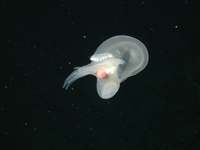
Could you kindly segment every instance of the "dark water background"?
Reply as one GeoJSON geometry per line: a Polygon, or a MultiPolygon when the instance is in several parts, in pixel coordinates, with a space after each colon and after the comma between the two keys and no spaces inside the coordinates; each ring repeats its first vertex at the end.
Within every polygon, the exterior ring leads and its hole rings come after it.
{"type": "Polygon", "coordinates": [[[127,150],[131,149],[138,150],[200,150],[200,35],[200,7],[199,2],[194,0],[170,1],[166,2],[153,0],[117,1],[98,0],[66,1],[62,0],[52,1],[30,1],[16,0],[12,1],[1,2],[0,9],[0,70],[0,93],[0,150],[7,150],[47,150],[63,150],[78,149],[87,150],[92,149],[127,150]],[[96,79],[92,75],[82,78],[74,83],[68,91],[61,88],[65,79],[72,71],[74,67],[80,66],[90,63],[89,58],[103,41],[113,36],[122,34],[132,36],[142,41],[147,47],[150,59],[147,67],[140,73],[122,83],[119,92],[109,100],[101,100],[96,91],[96,79]]]}

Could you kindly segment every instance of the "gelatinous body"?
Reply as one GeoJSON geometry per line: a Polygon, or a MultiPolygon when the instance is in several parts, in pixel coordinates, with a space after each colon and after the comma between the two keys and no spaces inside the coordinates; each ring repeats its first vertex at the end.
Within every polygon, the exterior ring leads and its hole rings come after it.
{"type": "Polygon", "coordinates": [[[67,88],[77,79],[90,74],[97,77],[97,91],[100,97],[104,99],[108,99],[114,96],[119,89],[120,83],[129,77],[135,75],[145,68],[147,64],[149,59],[148,52],[144,44],[138,40],[132,37],[124,35],[115,36],[110,38],[101,44],[90,58],[91,62],[90,64],[80,67],[76,67],[74,71],[68,76],[64,83],[63,88],[67,88]]]}

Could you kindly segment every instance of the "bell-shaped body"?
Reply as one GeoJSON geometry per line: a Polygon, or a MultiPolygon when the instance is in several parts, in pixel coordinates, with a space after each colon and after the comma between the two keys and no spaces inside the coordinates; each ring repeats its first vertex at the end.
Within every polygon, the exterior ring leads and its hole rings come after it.
{"type": "Polygon", "coordinates": [[[90,74],[97,77],[97,91],[100,97],[104,99],[108,99],[114,96],[119,89],[120,83],[129,77],[134,75],[138,73],[145,68],[147,64],[149,59],[147,50],[144,44],[138,40],[132,37],[123,35],[118,35],[120,36],[115,36],[110,38],[101,44],[90,58],[91,62],[90,64],[80,67],[76,67],[74,71],[68,76],[64,83],[63,88],[69,89],[67,88],[77,79],[90,74]]]}

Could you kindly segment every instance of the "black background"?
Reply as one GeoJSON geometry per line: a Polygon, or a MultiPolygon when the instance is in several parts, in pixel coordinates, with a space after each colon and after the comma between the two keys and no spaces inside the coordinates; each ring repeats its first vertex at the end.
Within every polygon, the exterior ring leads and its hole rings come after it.
{"type": "Polygon", "coordinates": [[[199,32],[200,6],[197,0],[164,1],[148,0],[123,1],[95,0],[85,0],[77,1],[73,0],[41,1],[30,1],[17,0],[1,2],[0,9],[0,58],[1,95],[0,100],[0,150],[16,149],[25,150],[30,149],[39,150],[93,149],[146,150],[198,150],[200,146],[200,60],[199,58],[200,41],[199,32]],[[129,35],[142,41],[147,47],[150,59],[147,67],[141,72],[122,83],[119,91],[114,97],[108,100],[101,100],[96,91],[96,80],[94,76],[87,76],[76,81],[67,91],[62,88],[65,78],[72,72],[74,67],[90,64],[89,58],[103,41],[115,35],[129,35]]]}

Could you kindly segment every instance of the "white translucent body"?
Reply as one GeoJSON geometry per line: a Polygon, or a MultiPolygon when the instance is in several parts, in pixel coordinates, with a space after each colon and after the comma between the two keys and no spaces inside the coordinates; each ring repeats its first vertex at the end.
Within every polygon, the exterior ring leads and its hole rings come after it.
{"type": "Polygon", "coordinates": [[[67,77],[64,83],[63,88],[69,89],[67,88],[76,80],[82,77],[90,74],[96,76],[97,78],[97,91],[100,97],[104,99],[108,99],[114,96],[117,92],[119,89],[121,81],[122,82],[129,77],[134,75],[138,73],[145,68],[147,64],[149,59],[148,54],[148,52],[144,44],[138,40],[132,37],[123,35],[118,35],[120,36],[115,36],[110,38],[101,44],[90,58],[92,62],[90,64],[80,67],[76,67],[74,71],[67,77]],[[108,77],[104,78],[99,78],[96,73],[100,70],[104,70],[108,75],[108,77]]]}

